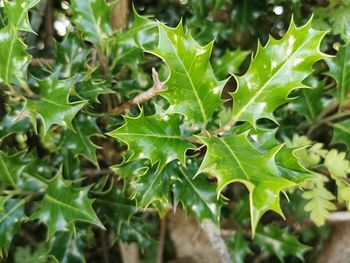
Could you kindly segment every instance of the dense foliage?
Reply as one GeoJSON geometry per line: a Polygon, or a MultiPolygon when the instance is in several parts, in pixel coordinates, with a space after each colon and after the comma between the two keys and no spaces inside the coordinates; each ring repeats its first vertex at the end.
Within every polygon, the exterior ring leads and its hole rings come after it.
{"type": "Polygon", "coordinates": [[[136,1],[122,9],[119,3],[96,0],[77,1],[2,0],[0,12],[0,262],[90,262],[117,262],[123,254],[117,243],[138,243],[143,263],[176,258],[176,252],[169,237],[157,248],[157,240],[164,239],[164,233],[157,229],[177,210],[182,209],[202,223],[209,220],[224,230],[232,230],[225,240],[233,262],[250,262],[260,256],[267,262],[274,260],[296,262],[306,257],[309,263],[317,259],[328,233],[325,223],[332,211],[350,209],[349,163],[350,133],[350,27],[350,4],[344,0],[333,0],[328,3],[296,0],[242,1],[215,0],[161,1],[136,1]],[[130,12],[128,21],[116,21],[120,13],[130,12]]]}

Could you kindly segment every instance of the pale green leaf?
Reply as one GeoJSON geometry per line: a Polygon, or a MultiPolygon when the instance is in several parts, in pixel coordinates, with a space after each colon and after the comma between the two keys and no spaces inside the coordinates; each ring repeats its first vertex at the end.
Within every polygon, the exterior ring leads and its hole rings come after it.
{"type": "Polygon", "coordinates": [[[247,137],[247,133],[241,133],[243,134],[226,136],[220,138],[213,136],[208,138],[200,137],[207,147],[207,151],[198,173],[201,172],[207,173],[217,178],[218,182],[218,194],[222,191],[224,187],[231,183],[238,182],[243,183],[247,188],[249,192],[251,219],[251,223],[253,235],[259,220],[266,211],[271,210],[283,216],[279,203],[279,195],[281,191],[289,187],[297,185],[298,177],[294,178],[290,174],[288,179],[284,178],[280,173],[275,163],[275,157],[281,146],[275,147],[264,153],[259,152],[252,144],[247,137]]]}

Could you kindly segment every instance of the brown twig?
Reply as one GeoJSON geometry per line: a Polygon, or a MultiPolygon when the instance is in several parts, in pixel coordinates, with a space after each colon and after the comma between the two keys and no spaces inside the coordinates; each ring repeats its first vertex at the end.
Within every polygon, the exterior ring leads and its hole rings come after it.
{"type": "Polygon", "coordinates": [[[164,246],[165,242],[166,226],[166,215],[162,220],[161,218],[160,226],[159,241],[157,249],[157,263],[163,263],[164,246]]]}
{"type": "Polygon", "coordinates": [[[148,90],[140,94],[131,100],[122,105],[111,110],[110,114],[113,115],[119,115],[127,112],[134,107],[139,105],[148,101],[152,98],[158,95],[158,92],[165,89],[166,88],[160,81],[158,77],[158,74],[154,68],[152,68],[152,78],[154,83],[152,87],[148,90]]]}

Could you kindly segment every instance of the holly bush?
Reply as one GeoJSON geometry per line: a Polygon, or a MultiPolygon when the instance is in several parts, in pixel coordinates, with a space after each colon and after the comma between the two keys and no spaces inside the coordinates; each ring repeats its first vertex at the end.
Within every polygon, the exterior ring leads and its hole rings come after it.
{"type": "Polygon", "coordinates": [[[208,233],[205,224],[221,230],[224,249],[230,253],[231,259],[220,258],[222,262],[249,262],[253,260],[298,262],[304,258],[309,262],[316,260],[329,234],[326,222],[334,210],[350,209],[349,164],[348,156],[350,145],[350,33],[348,1],[338,0],[327,3],[297,0],[242,1],[216,0],[161,1],[109,2],[102,0],[70,1],[2,0],[0,11],[0,252],[1,262],[101,262],[118,262],[123,254],[118,244],[132,243],[137,245],[142,262],[160,262],[176,258],[176,253],[170,237],[166,239],[164,225],[174,211],[183,210],[198,221],[208,233]],[[123,15],[128,19],[118,22],[123,15]]]}

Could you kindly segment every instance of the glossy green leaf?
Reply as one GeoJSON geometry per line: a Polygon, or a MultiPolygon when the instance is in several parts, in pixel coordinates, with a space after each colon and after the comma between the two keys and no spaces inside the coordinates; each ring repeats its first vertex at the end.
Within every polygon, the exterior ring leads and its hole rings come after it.
{"type": "Polygon", "coordinates": [[[25,111],[25,105],[23,102],[19,102],[21,103],[12,104],[9,109],[7,113],[0,122],[0,141],[10,135],[14,133],[26,133],[32,126],[28,117],[27,118],[28,112],[25,111]]]}
{"type": "Polygon", "coordinates": [[[152,165],[159,162],[158,169],[159,171],[168,163],[176,159],[180,160],[184,165],[185,161],[185,151],[194,147],[186,141],[185,142],[180,130],[180,117],[176,114],[169,114],[146,116],[145,117],[142,111],[138,117],[130,117],[124,116],[125,124],[119,128],[108,133],[109,136],[120,140],[126,143],[133,154],[130,160],[134,160],[138,158],[146,158],[151,161],[152,165]]]}
{"type": "Polygon", "coordinates": [[[133,242],[137,242],[143,249],[149,244],[150,240],[146,225],[142,218],[135,215],[138,211],[134,200],[131,200],[125,196],[122,189],[117,187],[113,187],[108,193],[100,196],[96,201],[98,205],[98,210],[99,214],[102,214],[106,221],[106,225],[109,225],[111,229],[113,229],[117,239],[127,243],[133,242]]]}
{"type": "Polygon", "coordinates": [[[21,247],[17,247],[16,252],[15,250],[14,261],[16,263],[34,263],[32,262],[39,263],[53,263],[53,261],[48,258],[47,254],[47,250],[45,246],[46,245],[42,243],[38,245],[34,251],[31,250],[33,249],[29,246],[21,247]]]}
{"type": "Polygon", "coordinates": [[[85,263],[86,261],[84,257],[84,250],[86,246],[84,238],[84,235],[82,231],[77,231],[77,233],[70,232],[64,231],[59,231],[50,241],[50,249],[48,252],[49,255],[53,256],[61,263],[72,263],[70,262],[79,263],[85,263]]]}
{"type": "Polygon", "coordinates": [[[32,113],[31,117],[33,123],[38,131],[36,116],[40,118],[42,122],[44,135],[46,134],[49,129],[52,125],[56,124],[67,127],[73,129],[72,125],[72,121],[76,114],[81,110],[85,103],[84,101],[69,102],[69,95],[74,82],[74,79],[60,80],[52,76],[51,77],[43,80],[37,80],[40,88],[41,94],[40,100],[35,100],[27,99],[27,110],[32,113]]]}
{"type": "Polygon", "coordinates": [[[279,228],[273,225],[268,225],[270,226],[265,226],[257,229],[256,236],[254,240],[254,243],[260,246],[261,250],[269,252],[277,256],[280,261],[284,263],[284,258],[287,256],[293,256],[297,257],[301,260],[304,260],[303,254],[309,250],[310,250],[310,247],[303,244],[299,242],[298,238],[290,233],[287,228],[279,228]]]}
{"type": "Polygon", "coordinates": [[[170,102],[170,106],[167,111],[170,113],[179,113],[185,115],[188,122],[198,124],[206,124],[216,108],[221,104],[220,95],[226,81],[219,82],[215,77],[209,61],[213,45],[213,41],[205,46],[200,46],[192,37],[188,30],[184,29],[181,22],[176,28],[171,28],[159,23],[159,42],[157,48],[149,52],[161,58],[167,65],[170,73],[164,84],[168,87],[165,91],[159,92],[163,96],[170,102]]]}
{"type": "Polygon", "coordinates": [[[205,219],[209,219],[219,225],[220,219],[221,208],[223,204],[220,198],[217,198],[216,189],[216,185],[209,182],[205,176],[201,175],[195,178],[195,171],[193,165],[188,165],[188,169],[184,169],[181,167],[177,167],[176,173],[178,177],[178,180],[174,180],[172,186],[172,190],[174,198],[174,207],[176,207],[177,203],[181,203],[184,209],[188,212],[193,214],[201,221],[205,219]]]}
{"type": "Polygon", "coordinates": [[[110,22],[110,16],[112,5],[107,4],[105,0],[89,0],[83,1],[77,0],[73,0],[71,4],[72,4],[73,14],[73,21],[81,32],[83,32],[85,39],[101,49],[105,40],[112,35],[112,28],[110,22]]]}
{"type": "Polygon", "coordinates": [[[334,129],[334,134],[332,139],[332,143],[338,143],[345,144],[350,150],[350,120],[344,120],[344,121],[337,123],[336,123],[333,125],[334,129]]]}
{"type": "Polygon", "coordinates": [[[15,27],[19,30],[23,31],[32,32],[34,33],[31,27],[28,14],[29,9],[34,7],[40,0],[22,0],[12,1],[4,0],[4,6],[7,19],[9,24],[15,27]]]}
{"type": "Polygon", "coordinates": [[[72,34],[68,34],[66,38],[61,42],[56,44],[56,62],[54,70],[54,74],[59,78],[69,78],[74,76],[74,74],[79,74],[84,71],[86,65],[87,57],[90,51],[86,47],[82,39],[79,38],[72,34]]]}
{"type": "Polygon", "coordinates": [[[251,219],[251,223],[253,235],[259,220],[266,211],[271,210],[283,216],[279,203],[279,196],[281,191],[298,183],[298,179],[293,177],[286,179],[279,171],[275,163],[275,157],[282,146],[275,147],[264,153],[260,153],[251,143],[247,137],[247,133],[237,135],[225,136],[220,138],[213,136],[208,138],[200,137],[207,147],[207,152],[199,169],[198,173],[202,172],[207,173],[217,178],[218,182],[218,194],[222,191],[224,187],[231,183],[238,182],[243,183],[247,188],[249,192],[251,219]]]}
{"type": "Polygon", "coordinates": [[[95,78],[91,76],[88,80],[77,83],[77,85],[75,89],[79,95],[79,96],[85,100],[87,100],[91,103],[94,102],[99,103],[99,96],[102,94],[110,94],[115,92],[108,88],[109,83],[107,83],[102,79],[95,79],[95,78]]]}
{"type": "Polygon", "coordinates": [[[338,52],[336,56],[337,57],[329,58],[326,61],[329,67],[329,71],[327,74],[336,80],[337,85],[338,101],[341,107],[345,102],[349,100],[350,96],[349,94],[350,90],[350,43],[348,45],[341,47],[338,52]]]}
{"type": "Polygon", "coordinates": [[[311,123],[321,112],[323,108],[322,95],[323,90],[324,86],[324,81],[319,81],[314,77],[312,78],[308,78],[308,82],[307,80],[306,84],[313,88],[307,89],[301,89],[298,97],[294,100],[291,103],[292,108],[296,110],[300,114],[304,116],[311,123]]]}
{"type": "Polygon", "coordinates": [[[116,40],[116,44],[114,53],[116,54],[113,63],[116,64],[122,64],[131,66],[133,68],[138,68],[138,63],[144,52],[144,48],[150,49],[155,47],[158,36],[157,29],[158,23],[154,20],[149,19],[146,17],[139,15],[133,7],[133,12],[134,18],[132,26],[128,30],[117,35],[116,40]]]}
{"type": "Polygon", "coordinates": [[[27,46],[23,42],[17,35],[17,30],[9,25],[0,30],[0,50],[4,51],[0,53],[0,81],[1,81],[8,85],[11,84],[27,85],[27,68],[30,61],[31,57],[30,55],[26,53],[27,46]]]}
{"type": "Polygon", "coordinates": [[[329,215],[329,212],[336,209],[335,205],[331,201],[335,199],[334,195],[324,187],[326,186],[323,184],[329,180],[325,177],[320,175],[312,181],[312,186],[310,190],[304,192],[302,195],[303,198],[309,200],[307,204],[305,205],[304,209],[306,212],[310,212],[310,218],[318,227],[324,224],[329,215]]]}
{"type": "Polygon", "coordinates": [[[245,263],[246,261],[246,256],[250,254],[249,244],[248,242],[242,234],[238,233],[237,233],[227,239],[226,242],[230,251],[231,258],[233,262],[238,263],[245,263]]]}
{"type": "Polygon", "coordinates": [[[0,196],[0,258],[7,254],[9,248],[12,240],[16,234],[20,231],[22,221],[26,218],[24,211],[24,201],[17,199],[7,199],[6,197],[0,196]]]}
{"type": "Polygon", "coordinates": [[[97,165],[96,150],[99,147],[93,143],[92,144],[91,137],[94,136],[102,136],[101,132],[96,123],[96,120],[90,116],[80,115],[75,119],[73,121],[73,130],[67,129],[64,134],[63,142],[61,146],[63,149],[68,149],[72,152],[75,157],[81,155],[85,157],[96,165],[97,165]]]}
{"type": "Polygon", "coordinates": [[[213,69],[216,77],[220,79],[223,79],[228,77],[230,73],[234,73],[235,74],[239,73],[239,70],[242,64],[250,53],[249,51],[244,51],[237,49],[239,50],[231,51],[226,51],[222,57],[216,58],[213,62],[213,69]]]}
{"type": "Polygon", "coordinates": [[[24,156],[25,152],[21,152],[10,154],[0,151],[0,183],[11,186],[15,189],[19,188],[18,187],[18,183],[20,176],[23,171],[25,167],[24,156]]]}
{"type": "Polygon", "coordinates": [[[40,208],[31,215],[31,219],[38,219],[47,225],[47,239],[51,238],[56,232],[66,230],[76,230],[74,225],[76,221],[83,221],[97,226],[103,228],[103,225],[97,217],[92,207],[93,200],[88,197],[89,187],[77,189],[73,187],[72,182],[64,181],[59,173],[50,181],[48,183],[45,195],[40,208]]]}
{"type": "Polygon", "coordinates": [[[326,56],[319,50],[320,43],[326,32],[317,31],[311,28],[311,21],[302,27],[296,27],[293,21],[292,21],[286,34],[282,39],[276,40],[271,37],[264,48],[259,44],[256,54],[247,72],[242,76],[236,77],[239,86],[236,92],[232,94],[234,100],[232,121],[247,121],[254,125],[257,120],[261,118],[266,118],[274,120],[273,111],[282,104],[288,102],[287,96],[293,90],[299,88],[306,88],[302,82],[312,71],[311,66],[317,61],[326,56]]]}

